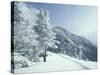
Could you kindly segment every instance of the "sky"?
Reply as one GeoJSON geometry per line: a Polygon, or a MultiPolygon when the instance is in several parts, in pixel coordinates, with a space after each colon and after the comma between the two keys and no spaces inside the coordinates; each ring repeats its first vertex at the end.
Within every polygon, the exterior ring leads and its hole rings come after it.
{"type": "Polygon", "coordinates": [[[79,5],[63,4],[50,4],[46,3],[48,4],[42,3],[32,3],[28,2],[30,3],[26,3],[29,8],[34,8],[38,9],[42,8],[43,9],[47,9],[49,11],[49,15],[50,19],[49,21],[51,25],[55,27],[55,26],[59,26],[62,27],[71,32],[84,37],[91,41],[92,43],[96,44],[97,40],[96,42],[97,38],[97,7],[95,6],[79,5]]]}

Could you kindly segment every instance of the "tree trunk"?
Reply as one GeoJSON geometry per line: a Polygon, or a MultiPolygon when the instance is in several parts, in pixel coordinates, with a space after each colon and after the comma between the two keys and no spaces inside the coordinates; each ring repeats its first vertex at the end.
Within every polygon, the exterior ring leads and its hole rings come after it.
{"type": "Polygon", "coordinates": [[[44,57],[44,62],[46,62],[46,51],[45,49],[44,55],[43,59],[44,57]]]}

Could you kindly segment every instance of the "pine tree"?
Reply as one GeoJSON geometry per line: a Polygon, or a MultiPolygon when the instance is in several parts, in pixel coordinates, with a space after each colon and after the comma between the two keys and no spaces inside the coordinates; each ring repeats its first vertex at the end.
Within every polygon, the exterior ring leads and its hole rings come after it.
{"type": "Polygon", "coordinates": [[[60,42],[56,40],[56,34],[53,32],[51,27],[50,26],[49,22],[48,11],[47,10],[43,11],[42,9],[38,10],[40,11],[39,14],[37,14],[36,26],[34,26],[34,30],[36,31],[39,36],[38,38],[39,44],[39,51],[40,49],[44,56],[44,62],[46,62],[46,51],[49,47],[56,48],[57,48],[56,42],[57,43],[58,43],[60,42]]]}
{"type": "MultiPolygon", "coordinates": [[[[34,51],[38,51],[36,49],[37,44],[38,46],[38,41],[35,39],[39,36],[34,32],[33,28],[33,24],[31,23],[29,18],[24,17],[24,14],[23,9],[22,11],[20,5],[23,5],[25,9],[26,8],[28,7],[25,7],[23,3],[15,2],[14,3],[14,36],[13,34],[14,40],[14,51],[15,51],[20,54],[24,56],[26,56],[31,60],[33,57],[34,51]]],[[[28,14],[30,14],[29,12],[28,14]]]]}

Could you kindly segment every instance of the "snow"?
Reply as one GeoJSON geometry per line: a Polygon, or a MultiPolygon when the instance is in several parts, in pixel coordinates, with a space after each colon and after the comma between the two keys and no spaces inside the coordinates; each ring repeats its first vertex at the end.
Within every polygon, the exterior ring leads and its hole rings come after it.
{"type": "MultiPolygon", "coordinates": [[[[64,71],[77,70],[81,70],[92,69],[96,69],[96,62],[92,62],[88,61],[78,60],[70,57],[62,54],[58,54],[50,52],[47,52],[48,56],[47,57],[47,62],[40,62],[36,63],[31,67],[29,67],[17,69],[14,70],[15,74],[24,73],[32,73],[43,72],[47,72],[60,71],[64,71]]],[[[42,61],[42,58],[41,59],[42,61]]]]}
{"type": "MultiPolygon", "coordinates": [[[[39,10],[34,8],[29,8],[26,3],[20,2],[22,3],[18,3],[18,10],[16,10],[14,11],[18,14],[16,15],[15,14],[15,18],[20,22],[14,21],[14,47],[16,47],[14,51],[19,51],[18,53],[22,52],[24,54],[25,52],[23,51],[28,51],[27,55],[24,57],[20,55],[14,55],[14,60],[13,60],[15,65],[18,65],[15,67],[18,67],[14,70],[16,74],[17,73],[26,73],[43,72],[59,71],[72,70],[80,70],[91,69],[95,69],[96,67],[96,62],[92,62],[87,60],[88,61],[78,60],[76,59],[65,55],[63,54],[58,54],[50,52],[48,52],[47,61],[48,62],[43,62],[43,58],[41,58],[41,62],[30,62],[30,60],[37,59],[39,54],[40,54],[41,49],[43,51],[44,48],[43,49],[40,47],[48,47],[52,47],[52,46],[57,48],[58,47],[54,44],[58,42],[59,42],[60,45],[60,42],[53,39],[56,39],[56,35],[49,26],[50,25],[48,21],[49,19],[48,14],[47,16],[47,11],[42,11],[42,15],[40,15],[44,18],[42,20],[40,16],[39,19],[39,23],[41,23],[39,29],[33,29],[33,26],[37,27],[38,23],[36,25],[36,20],[38,20],[38,19],[37,15],[39,14],[39,10]],[[38,37],[43,40],[43,43],[40,43],[43,45],[38,46],[40,40],[36,40],[38,37]],[[43,33],[41,33],[41,30],[43,30],[43,33]],[[20,11],[20,14],[17,12],[20,11]],[[41,34],[42,36],[38,35],[41,34]],[[23,19],[23,21],[20,20],[23,19]],[[21,67],[24,66],[24,68],[21,67]],[[19,15],[19,17],[17,16],[18,15],[19,15]],[[43,29],[40,28],[42,28],[43,26],[43,29]],[[44,36],[46,37],[41,37],[44,36]],[[41,26],[42,24],[42,27],[41,26]],[[44,45],[46,46],[43,46],[44,45]]],[[[75,48],[79,48],[78,47],[74,41],[69,38],[65,33],[64,36],[70,43],[68,45],[69,49],[71,46],[69,45],[75,46],[75,48]]],[[[80,49],[82,52],[81,48],[86,48],[80,45],[80,49]]],[[[64,32],[60,32],[58,29],[59,33],[63,34],[62,33],[64,32]]],[[[81,55],[82,53],[83,52],[78,53],[81,55]]]]}
{"type": "Polygon", "coordinates": [[[97,63],[96,62],[88,61],[87,59],[87,61],[76,59],[66,55],[60,54],[59,55],[67,59],[73,60],[72,61],[77,63],[80,64],[80,65],[85,67],[89,69],[96,69],[97,67],[97,63]]]}
{"type": "Polygon", "coordinates": [[[30,22],[34,25],[35,25],[34,22],[35,24],[36,14],[40,12],[36,9],[34,8],[29,8],[25,2],[19,2],[18,5],[18,9],[23,13],[22,16],[27,19],[29,19],[30,22]]]}
{"type": "Polygon", "coordinates": [[[13,52],[14,56],[12,54],[12,61],[14,61],[14,67],[17,68],[17,69],[23,67],[21,66],[25,67],[28,66],[32,66],[34,63],[30,61],[26,58],[15,52],[14,53],[13,52]],[[14,59],[13,60],[13,58],[14,58],[14,59]]]}

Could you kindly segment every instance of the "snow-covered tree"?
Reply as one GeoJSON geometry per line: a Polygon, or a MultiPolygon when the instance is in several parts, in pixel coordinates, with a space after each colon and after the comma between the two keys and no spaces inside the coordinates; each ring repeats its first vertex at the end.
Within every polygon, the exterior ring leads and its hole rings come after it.
{"type": "MultiPolygon", "coordinates": [[[[35,52],[35,55],[34,54],[34,52],[38,51],[37,50],[36,47],[37,49],[38,41],[36,39],[38,36],[33,29],[33,24],[31,23],[29,18],[25,17],[25,12],[26,14],[25,10],[24,12],[22,11],[26,9],[27,9],[27,8],[24,3],[18,2],[14,2],[14,17],[13,18],[14,20],[12,24],[13,24],[14,32],[12,36],[14,41],[13,40],[14,44],[13,42],[14,46],[14,51],[30,59],[30,60],[36,56],[39,56],[37,55],[36,54],[35,52]],[[24,7],[24,9],[22,10],[21,8],[24,7]],[[33,55],[35,56],[33,57],[33,56],[33,55]]],[[[28,15],[26,16],[30,17],[28,15]]],[[[31,13],[27,13],[29,14],[31,13]]]]}
{"type": "Polygon", "coordinates": [[[48,12],[49,11],[40,9],[38,14],[37,15],[36,26],[34,26],[34,30],[36,31],[39,36],[38,39],[39,43],[39,47],[38,47],[41,52],[43,53],[44,57],[44,62],[46,62],[46,51],[49,47],[53,48],[57,48],[56,42],[57,43],[58,43],[60,42],[56,40],[56,34],[53,32],[51,27],[50,26],[49,21],[48,12]]]}

